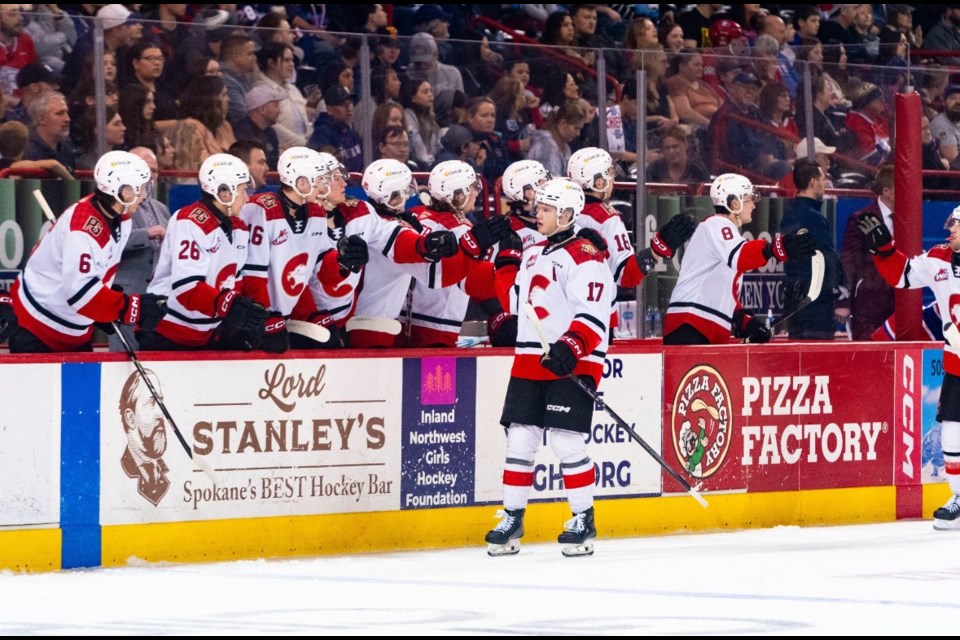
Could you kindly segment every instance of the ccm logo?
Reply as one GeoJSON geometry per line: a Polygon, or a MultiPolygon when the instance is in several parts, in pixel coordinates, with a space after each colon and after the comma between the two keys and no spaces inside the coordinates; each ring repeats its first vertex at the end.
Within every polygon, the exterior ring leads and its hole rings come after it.
{"type": "Polygon", "coordinates": [[[901,438],[904,448],[904,456],[901,463],[903,475],[913,479],[915,472],[912,457],[915,445],[916,435],[914,421],[914,396],[916,376],[916,368],[912,357],[905,355],[903,360],[901,385],[903,385],[903,395],[901,403],[901,419],[902,423],[901,438]]]}
{"type": "Polygon", "coordinates": [[[549,404],[545,407],[547,411],[552,411],[556,412],[569,413],[571,409],[569,407],[558,405],[549,404]]]}

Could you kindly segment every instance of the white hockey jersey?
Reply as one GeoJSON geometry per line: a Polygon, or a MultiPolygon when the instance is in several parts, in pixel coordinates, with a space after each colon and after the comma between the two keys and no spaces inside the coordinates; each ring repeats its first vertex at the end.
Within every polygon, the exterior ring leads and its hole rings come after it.
{"type": "MultiPolygon", "coordinates": [[[[308,282],[311,303],[308,310],[299,304],[295,316],[299,319],[308,320],[317,313],[323,316],[329,316],[330,320],[335,326],[342,327],[353,314],[356,306],[357,292],[365,267],[356,273],[348,272],[345,276],[340,274],[336,250],[337,242],[345,235],[345,222],[358,208],[362,208],[360,215],[367,213],[367,204],[354,199],[348,199],[328,214],[326,231],[329,242],[329,248],[321,254],[308,282]]],[[[373,250],[367,247],[371,254],[373,250]]]]}
{"type": "Polygon", "coordinates": [[[576,227],[596,230],[605,238],[609,255],[606,261],[618,286],[629,288],[639,286],[645,275],[640,269],[635,257],[635,251],[621,216],[613,207],[597,199],[588,197],[588,201],[583,210],[576,219],[576,227]]]}
{"type": "Polygon", "coordinates": [[[19,324],[55,351],[72,351],[88,343],[93,335],[93,322],[109,322],[117,319],[124,304],[124,295],[110,288],[116,273],[123,249],[129,237],[132,223],[129,214],[108,219],[92,201],[92,194],[68,208],[34,250],[12,288],[11,295],[19,324]]]}
{"type": "Polygon", "coordinates": [[[286,214],[288,206],[281,194],[262,193],[253,196],[240,212],[240,216],[250,229],[250,242],[244,267],[244,293],[263,305],[269,312],[278,312],[285,317],[289,317],[307,286],[310,275],[315,272],[319,257],[325,252],[335,248],[328,235],[326,211],[318,204],[310,203],[298,208],[294,218],[286,214]]]}
{"type": "MultiPolygon", "coordinates": [[[[601,254],[590,242],[576,237],[572,230],[558,234],[524,251],[519,272],[511,266],[497,270],[497,280],[515,278],[508,300],[500,300],[509,312],[518,315],[518,331],[512,375],[516,377],[535,380],[553,380],[557,377],[539,363],[543,352],[538,332],[521,307],[523,302],[529,301],[537,311],[543,333],[550,345],[567,332],[575,333],[586,347],[586,355],[578,363],[574,373],[578,375],[591,375],[599,385],[608,344],[608,324],[612,302],[616,294],[613,278],[601,254]]],[[[508,290],[500,282],[498,289],[508,290]]]]}
{"type": "Polygon", "coordinates": [[[742,273],[762,266],[769,260],[762,254],[768,242],[764,240],[749,241],[742,237],[740,229],[729,217],[717,214],[707,218],[696,229],[685,252],[676,285],[673,290],[664,322],[663,332],[666,336],[683,324],[689,324],[709,339],[711,344],[727,344],[730,340],[733,314],[740,305],[739,299],[742,273]]]}
{"type": "Polygon", "coordinates": [[[227,217],[212,211],[199,201],[177,211],[168,224],[154,278],[147,292],[167,296],[167,312],[156,328],[157,333],[178,344],[196,347],[207,345],[222,320],[215,315],[215,301],[224,289],[242,292],[242,267],[246,263],[249,229],[239,216],[227,217]]]}

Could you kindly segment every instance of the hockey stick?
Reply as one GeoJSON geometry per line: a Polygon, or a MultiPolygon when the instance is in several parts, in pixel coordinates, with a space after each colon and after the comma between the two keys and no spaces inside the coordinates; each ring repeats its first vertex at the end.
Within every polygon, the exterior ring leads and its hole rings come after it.
{"type": "MultiPolygon", "coordinates": [[[[709,506],[706,500],[701,496],[696,488],[691,485],[676,471],[622,418],[615,412],[601,399],[581,380],[575,375],[571,374],[567,376],[599,407],[611,417],[622,428],[672,477],[684,488],[689,495],[705,508],[709,506]]],[[[548,355],[550,348],[549,344],[543,332],[540,321],[532,304],[525,302],[524,307],[527,316],[532,323],[539,337],[544,353],[548,355]]]]}
{"type": "Polygon", "coordinates": [[[327,343],[332,335],[328,329],[319,325],[310,322],[299,320],[287,320],[286,325],[287,329],[290,333],[297,334],[320,343],[327,343]]]}
{"type": "Polygon", "coordinates": [[[195,455],[164,403],[160,395],[150,380],[137,355],[120,329],[119,323],[114,320],[111,325],[130,359],[156,402],[160,408],[162,413],[171,426],[177,438],[185,451],[199,470],[206,474],[215,484],[220,484],[214,471],[204,459],[195,455]]]}
{"type": "Polygon", "coordinates": [[[345,326],[347,331],[361,330],[385,333],[392,335],[398,335],[402,328],[401,323],[394,319],[381,317],[353,316],[347,322],[345,326]]]}
{"type": "MultiPolygon", "coordinates": [[[[811,277],[807,292],[792,311],[782,317],[770,327],[772,335],[775,335],[778,329],[782,328],[785,324],[785,322],[819,297],[821,292],[824,277],[825,267],[823,253],[817,249],[811,257],[811,277]]],[[[749,337],[743,342],[750,343],[749,337]]]]}
{"type": "Polygon", "coordinates": [[[56,222],[56,217],[53,212],[42,193],[39,189],[35,189],[33,194],[39,205],[44,215],[49,222],[54,223],[56,222]]]}

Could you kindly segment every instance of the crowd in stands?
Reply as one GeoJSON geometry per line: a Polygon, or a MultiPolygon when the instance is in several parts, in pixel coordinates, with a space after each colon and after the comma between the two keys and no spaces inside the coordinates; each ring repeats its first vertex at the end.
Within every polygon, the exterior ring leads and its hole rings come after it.
{"type": "MultiPolygon", "coordinates": [[[[109,149],[151,148],[163,170],[195,171],[205,158],[244,140],[263,148],[270,171],[285,148],[301,145],[335,154],[350,171],[359,172],[376,158],[393,158],[425,172],[444,159],[465,159],[492,184],[511,161],[535,158],[558,176],[575,150],[603,142],[618,162],[618,176],[629,180],[643,170],[649,182],[702,183],[721,172],[738,171],[758,184],[789,186],[791,165],[811,148],[800,139],[817,140],[834,186],[864,186],[893,154],[893,95],[909,85],[921,92],[925,114],[924,169],[960,169],[960,82],[953,82],[949,65],[959,64],[960,6],[912,5],[149,5],[97,5],[0,5],[0,87],[5,125],[0,128],[0,167],[42,168],[61,178],[94,166],[101,135],[109,149]],[[94,63],[94,19],[104,27],[103,63],[94,63]],[[97,79],[104,79],[105,131],[98,128],[97,79]],[[638,120],[643,112],[644,157],[637,155],[638,120]],[[605,81],[597,82],[598,56],[602,58],[605,81]],[[911,50],[937,54],[915,58],[907,65],[911,50]],[[644,71],[644,87],[635,86],[636,71],[644,71]],[[369,63],[363,58],[362,35],[369,46],[369,63]]],[[[943,177],[930,177],[927,188],[943,187],[943,177]]]]}

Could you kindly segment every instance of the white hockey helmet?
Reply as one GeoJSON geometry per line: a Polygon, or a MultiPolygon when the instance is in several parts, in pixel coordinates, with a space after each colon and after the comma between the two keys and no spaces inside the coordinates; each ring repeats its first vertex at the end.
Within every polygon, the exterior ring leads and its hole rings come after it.
{"type": "Polygon", "coordinates": [[[949,230],[958,222],[960,222],[960,206],[957,206],[947,217],[944,225],[944,229],[949,230]]]}
{"type": "Polygon", "coordinates": [[[556,210],[558,225],[562,228],[566,228],[572,225],[582,210],[585,204],[585,198],[583,190],[578,184],[566,178],[552,178],[538,190],[536,196],[536,203],[554,206],[556,210]],[[560,218],[567,210],[571,210],[572,214],[569,221],[565,224],[560,224],[560,218]]]}
{"type": "Polygon", "coordinates": [[[306,147],[291,147],[280,155],[277,166],[280,182],[284,185],[290,187],[300,198],[306,198],[315,190],[319,178],[323,172],[321,166],[319,153],[306,147]]]}
{"type": "Polygon", "coordinates": [[[113,197],[122,207],[131,207],[145,194],[152,177],[151,170],[145,161],[139,157],[126,151],[109,151],[99,158],[94,168],[94,177],[98,190],[113,197]]]}
{"type": "Polygon", "coordinates": [[[607,190],[615,176],[615,169],[613,159],[606,150],[595,147],[586,147],[572,154],[567,163],[567,176],[583,189],[602,192],[607,190]],[[603,180],[602,184],[597,182],[603,180]]]}
{"type": "Polygon", "coordinates": [[[244,184],[249,187],[252,183],[248,167],[242,160],[230,154],[218,153],[210,156],[202,163],[199,172],[200,185],[203,191],[211,195],[219,202],[225,206],[230,207],[236,202],[239,187],[244,184]],[[221,196],[225,193],[229,194],[230,200],[224,200],[221,196]]]}
{"type": "Polygon", "coordinates": [[[742,175],[731,173],[719,175],[713,182],[710,189],[710,196],[715,207],[722,207],[731,213],[739,213],[740,207],[736,212],[731,208],[732,202],[731,198],[735,198],[739,202],[741,207],[747,197],[756,202],[758,197],[751,181],[742,175]]]}
{"type": "Polygon", "coordinates": [[[416,193],[416,186],[410,169],[402,162],[392,159],[379,159],[370,164],[363,173],[362,186],[371,200],[394,211],[403,211],[407,200],[416,193]]]}
{"type": "Polygon", "coordinates": [[[438,163],[431,171],[428,181],[428,191],[433,202],[440,202],[448,204],[455,210],[459,211],[463,209],[469,198],[471,188],[479,194],[481,186],[475,170],[468,164],[459,160],[449,160],[438,163]]]}
{"type": "Polygon", "coordinates": [[[535,198],[535,192],[544,183],[551,178],[550,174],[540,162],[533,160],[521,160],[508,166],[503,175],[501,182],[503,194],[509,202],[517,202],[532,203],[535,198]],[[526,194],[529,189],[534,197],[528,199],[526,194]]]}

